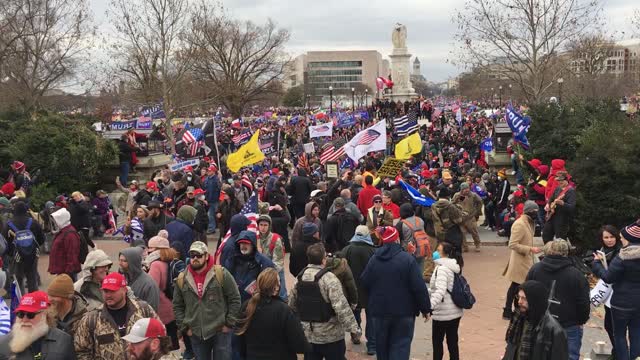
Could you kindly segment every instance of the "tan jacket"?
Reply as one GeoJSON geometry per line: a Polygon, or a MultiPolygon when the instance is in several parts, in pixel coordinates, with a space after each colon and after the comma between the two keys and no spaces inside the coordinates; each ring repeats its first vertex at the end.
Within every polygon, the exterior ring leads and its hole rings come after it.
{"type": "Polygon", "coordinates": [[[511,231],[511,235],[508,246],[511,250],[509,262],[503,274],[509,280],[518,284],[522,284],[525,280],[529,270],[533,264],[533,258],[534,254],[532,253],[534,233],[534,221],[528,216],[524,214],[513,223],[511,231]]]}

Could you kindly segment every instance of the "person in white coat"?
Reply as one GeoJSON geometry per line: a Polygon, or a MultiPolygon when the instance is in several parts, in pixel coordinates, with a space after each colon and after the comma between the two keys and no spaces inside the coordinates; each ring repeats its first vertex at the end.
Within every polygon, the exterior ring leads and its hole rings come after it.
{"type": "Polygon", "coordinates": [[[460,320],[463,315],[463,309],[457,306],[453,301],[450,293],[453,287],[454,279],[454,274],[459,274],[461,270],[457,260],[453,257],[455,253],[454,247],[449,243],[441,241],[433,255],[435,265],[434,274],[431,278],[429,291],[432,310],[432,334],[433,356],[433,360],[442,360],[444,355],[443,342],[446,336],[447,345],[451,360],[459,360],[458,335],[458,331],[460,320]]]}

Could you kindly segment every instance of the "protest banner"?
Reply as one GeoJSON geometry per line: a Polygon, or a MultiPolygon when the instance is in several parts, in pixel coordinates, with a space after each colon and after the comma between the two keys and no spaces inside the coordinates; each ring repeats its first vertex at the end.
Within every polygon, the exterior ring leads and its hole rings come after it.
{"type": "Polygon", "coordinates": [[[198,159],[191,159],[189,160],[182,161],[180,162],[174,163],[170,166],[170,170],[174,172],[179,171],[189,166],[195,167],[199,164],[200,160],[198,159]]]}
{"type": "Polygon", "coordinates": [[[305,143],[307,144],[303,144],[304,152],[307,153],[315,153],[315,147],[313,143],[305,143]]]}
{"type": "Polygon", "coordinates": [[[405,162],[404,160],[387,157],[382,165],[378,171],[378,176],[382,177],[388,177],[395,178],[402,169],[405,162]]]}
{"type": "Polygon", "coordinates": [[[259,141],[260,145],[260,149],[264,155],[268,156],[277,152],[277,147],[276,134],[269,132],[261,133],[259,141]]]}
{"type": "Polygon", "coordinates": [[[337,162],[326,162],[325,165],[326,170],[327,178],[337,178],[339,177],[338,164],[337,162]]]}

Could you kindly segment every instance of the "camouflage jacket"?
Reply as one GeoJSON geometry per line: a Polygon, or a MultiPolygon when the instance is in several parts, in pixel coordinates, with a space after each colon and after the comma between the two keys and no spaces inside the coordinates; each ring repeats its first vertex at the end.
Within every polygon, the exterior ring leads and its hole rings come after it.
{"type": "Polygon", "coordinates": [[[478,218],[482,214],[482,210],[484,206],[483,202],[479,195],[470,191],[468,195],[464,196],[459,192],[453,196],[452,203],[458,206],[463,212],[464,221],[478,218]]]}
{"type": "Polygon", "coordinates": [[[435,231],[438,241],[443,241],[447,230],[456,224],[460,225],[463,221],[463,211],[457,206],[445,199],[439,199],[431,208],[435,231]]]}
{"type": "MultiPolygon", "coordinates": [[[[319,283],[320,291],[325,301],[331,304],[336,315],[325,323],[316,323],[302,322],[303,328],[308,341],[313,344],[326,344],[343,340],[345,336],[345,332],[357,333],[361,333],[351,309],[343,293],[341,281],[333,273],[329,272],[320,278],[319,283]]],[[[302,275],[303,281],[313,281],[314,276],[323,268],[319,265],[309,265],[302,275]]],[[[296,312],[297,289],[294,286],[290,294],[289,303],[293,311],[296,312]]]]}
{"type": "MultiPolygon", "coordinates": [[[[74,345],[78,360],[105,360],[128,359],[127,352],[127,343],[119,337],[119,330],[108,310],[104,304],[97,309],[89,312],[82,318],[77,326],[74,341],[74,345]]],[[[145,318],[159,318],[151,306],[145,302],[128,297],[126,306],[128,307],[127,318],[126,333],[128,333],[135,322],[140,319],[145,318]]]]}
{"type": "Polygon", "coordinates": [[[282,238],[281,236],[273,232],[269,232],[268,236],[264,236],[260,234],[258,236],[258,243],[260,248],[260,252],[268,258],[274,263],[275,267],[278,272],[282,271],[284,267],[284,258],[285,254],[284,249],[282,238]],[[273,241],[274,243],[273,250],[269,250],[273,241]]]}

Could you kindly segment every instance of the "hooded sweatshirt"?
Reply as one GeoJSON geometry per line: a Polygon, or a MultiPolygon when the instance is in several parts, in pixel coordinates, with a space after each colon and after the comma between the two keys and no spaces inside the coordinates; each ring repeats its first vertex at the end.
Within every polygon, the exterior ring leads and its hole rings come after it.
{"type": "Polygon", "coordinates": [[[553,159],[551,162],[551,170],[550,170],[545,191],[545,198],[548,203],[555,190],[558,184],[555,178],[559,171],[566,171],[565,166],[565,161],[561,159],[553,159]]]}
{"type": "Polygon", "coordinates": [[[233,257],[236,251],[236,246],[227,246],[230,244],[234,244],[240,233],[246,230],[251,223],[245,215],[239,214],[234,214],[230,221],[230,236],[225,242],[221,244],[219,249],[217,250],[221,255],[219,260],[219,264],[223,265],[227,262],[229,258],[233,257]]]}
{"type": "Polygon", "coordinates": [[[318,207],[320,206],[316,203],[312,201],[305,204],[305,216],[297,220],[294,225],[291,238],[291,245],[294,246],[302,237],[302,230],[304,223],[308,222],[312,222],[316,224],[320,231],[322,236],[322,224],[320,219],[312,217],[312,211],[314,207],[318,207]]]}
{"type": "Polygon", "coordinates": [[[268,267],[275,267],[272,261],[257,251],[257,240],[255,232],[251,231],[244,231],[239,234],[234,244],[235,246],[235,254],[226,261],[223,265],[233,276],[238,286],[242,302],[248,300],[256,289],[256,282],[259,274],[268,267]],[[245,255],[240,252],[239,240],[249,240],[252,245],[252,249],[250,253],[245,255]]]}
{"type": "Polygon", "coordinates": [[[194,240],[194,236],[193,224],[197,211],[196,209],[188,205],[183,205],[178,211],[176,220],[166,225],[166,229],[169,234],[169,239],[171,246],[177,249],[180,249],[181,257],[185,260],[188,256],[187,252],[194,240]],[[176,243],[181,243],[177,245],[176,243]]]}
{"type": "Polygon", "coordinates": [[[272,226],[271,219],[268,215],[261,215],[259,221],[267,221],[269,225],[269,231],[265,234],[259,233],[260,248],[262,249],[262,253],[274,263],[277,271],[279,272],[283,270],[284,266],[284,249],[282,239],[280,235],[272,233],[271,224],[272,226]],[[274,242],[273,250],[270,249],[272,242],[274,242]],[[273,241],[275,236],[275,242],[273,241]]]}
{"type": "Polygon", "coordinates": [[[124,273],[127,279],[128,285],[132,290],[135,296],[151,305],[156,312],[158,311],[160,291],[158,286],[151,276],[150,276],[142,270],[142,255],[143,249],[139,247],[132,247],[123,250],[119,253],[126,258],[128,265],[128,270],[124,273]]]}
{"type": "Polygon", "coordinates": [[[58,231],[53,241],[50,252],[48,271],[51,274],[72,274],[80,272],[81,268],[80,263],[80,249],[81,243],[79,234],[71,224],[70,219],[70,213],[64,208],[53,213],[52,216],[57,227],[58,231]]]}

